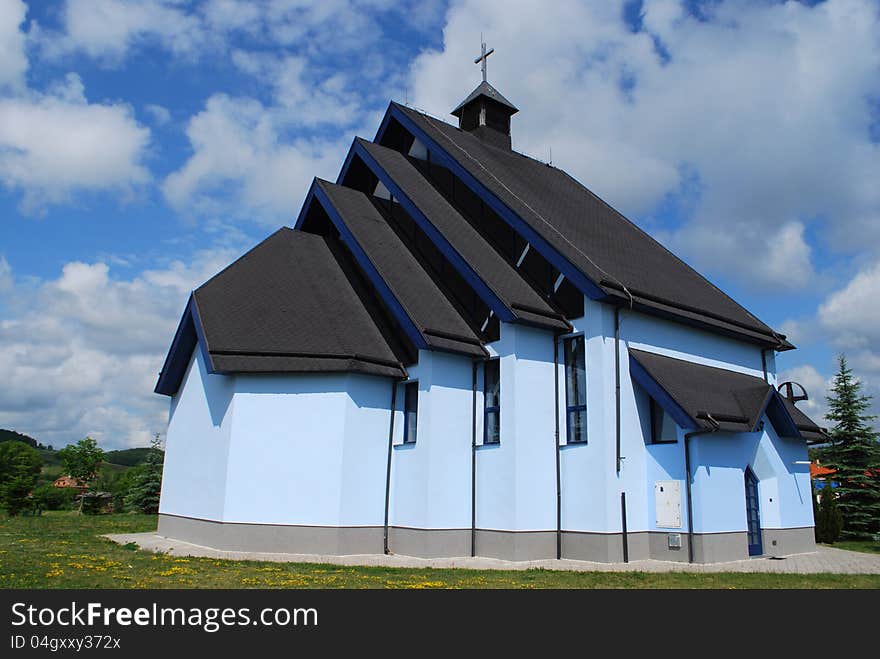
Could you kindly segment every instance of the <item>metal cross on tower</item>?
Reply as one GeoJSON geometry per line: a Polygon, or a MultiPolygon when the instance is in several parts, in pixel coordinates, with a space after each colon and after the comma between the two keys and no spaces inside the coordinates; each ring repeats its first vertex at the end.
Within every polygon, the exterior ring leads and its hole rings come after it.
{"type": "Polygon", "coordinates": [[[481,65],[482,78],[483,82],[487,82],[487,60],[488,56],[494,52],[494,48],[492,48],[487,51],[485,42],[481,42],[481,55],[473,61],[475,64],[480,63],[481,65]]]}

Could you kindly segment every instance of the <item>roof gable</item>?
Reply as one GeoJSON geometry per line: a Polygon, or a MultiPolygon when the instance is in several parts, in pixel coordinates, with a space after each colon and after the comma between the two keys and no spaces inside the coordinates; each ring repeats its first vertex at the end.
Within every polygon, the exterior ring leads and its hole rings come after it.
{"type": "Polygon", "coordinates": [[[443,196],[402,153],[358,138],[352,148],[386,187],[390,187],[395,197],[433,242],[439,245],[450,263],[464,276],[503,320],[510,321],[516,320],[555,329],[569,329],[568,325],[558,312],[521,276],[443,196]]]}
{"type": "Polygon", "coordinates": [[[209,372],[248,372],[353,371],[381,375],[401,376],[405,373],[394,352],[374,320],[368,307],[355,291],[327,241],[323,237],[282,228],[196,290],[185,312],[156,388],[156,392],[171,395],[177,391],[191,353],[197,342],[205,353],[209,372]]]}
{"type": "Polygon", "coordinates": [[[484,96],[489,99],[509,109],[511,114],[520,111],[496,89],[486,81],[482,81],[451,113],[454,116],[459,116],[463,108],[480,96],[484,96]]]}
{"type": "Polygon", "coordinates": [[[525,231],[532,232],[582,275],[580,280],[569,277],[593,298],[637,303],[643,310],[664,315],[781,349],[793,347],[761,321],[574,179],[561,170],[509,150],[495,147],[469,133],[420,112],[392,103],[382,127],[393,116],[431,148],[440,151],[456,165],[478,188],[475,192],[484,198],[492,197],[509,212],[500,214],[508,221],[519,220],[527,226],[516,227],[531,242],[525,231]]]}
{"type": "MultiPolygon", "coordinates": [[[[630,371],[634,380],[644,387],[666,411],[670,413],[679,425],[687,429],[716,429],[732,432],[755,432],[760,429],[761,420],[766,415],[778,433],[783,436],[813,438],[804,434],[792,416],[786,401],[775,388],[759,377],[635,349],[630,349],[630,371]]],[[[805,425],[813,423],[803,413],[797,410],[805,425]]]]}
{"type": "Polygon", "coordinates": [[[417,345],[479,356],[486,355],[479,337],[438,287],[364,193],[316,178],[313,188],[314,195],[323,206],[343,238],[373,282],[383,293],[383,298],[404,326],[409,328],[417,345]]]}

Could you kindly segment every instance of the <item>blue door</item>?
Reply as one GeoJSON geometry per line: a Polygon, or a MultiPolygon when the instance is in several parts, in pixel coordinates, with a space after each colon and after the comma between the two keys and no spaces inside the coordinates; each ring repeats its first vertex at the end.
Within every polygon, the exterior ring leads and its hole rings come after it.
{"type": "Polygon", "coordinates": [[[748,536],[748,552],[750,556],[757,556],[763,554],[762,545],[762,536],[760,522],[758,491],[758,481],[750,468],[746,468],[745,475],[745,490],[748,536]]]}

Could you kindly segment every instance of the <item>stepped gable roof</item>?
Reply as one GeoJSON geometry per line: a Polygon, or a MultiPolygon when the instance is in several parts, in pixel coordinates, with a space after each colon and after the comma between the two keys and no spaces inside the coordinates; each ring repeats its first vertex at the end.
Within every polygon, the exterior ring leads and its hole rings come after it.
{"type": "Polygon", "coordinates": [[[695,363],[641,350],[630,349],[630,370],[635,380],[645,387],[655,400],[671,414],[683,428],[712,430],[718,423],[718,429],[731,432],[756,432],[765,411],[779,434],[812,438],[802,432],[801,425],[817,426],[796,407],[797,418],[793,418],[790,404],[769,384],[759,377],[725,369],[695,363]]]}
{"type": "Polygon", "coordinates": [[[183,376],[180,363],[187,362],[198,337],[210,371],[223,373],[322,372],[356,372],[399,377],[405,374],[393,351],[375,323],[366,303],[356,294],[325,238],[283,227],[194,291],[156,387],[156,392],[171,395],[177,391],[183,376]]]}
{"type": "Polygon", "coordinates": [[[434,187],[407,157],[397,151],[358,138],[357,143],[392,180],[432,226],[437,230],[448,244],[519,320],[561,330],[568,330],[568,325],[546,301],[481,235],[434,187]]]}
{"type": "Polygon", "coordinates": [[[666,315],[701,323],[781,350],[794,347],[781,336],[564,171],[513,151],[493,146],[475,135],[408,107],[392,103],[391,110],[400,112],[461,167],[611,298],[629,301],[623,286],[632,294],[636,305],[666,315]]]}
{"type": "Polygon", "coordinates": [[[369,261],[368,267],[372,268],[402,308],[428,346],[438,349],[480,356],[487,355],[478,336],[406,246],[369,198],[362,192],[316,178],[316,184],[328,198],[338,216],[369,261]]]}

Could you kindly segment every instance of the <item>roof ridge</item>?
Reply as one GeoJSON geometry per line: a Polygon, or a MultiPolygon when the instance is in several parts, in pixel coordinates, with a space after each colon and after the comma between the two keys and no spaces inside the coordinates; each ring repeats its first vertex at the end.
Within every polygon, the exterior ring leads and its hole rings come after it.
{"type": "Polygon", "coordinates": [[[723,295],[745,311],[750,317],[776,334],[775,330],[761,320],[745,307],[716,285],[709,279],[673,252],[657,239],[655,238],[636,223],[628,218],[610,204],[565,170],[559,168],[555,168],[582,188],[596,200],[619,217],[631,225],[641,233],[654,242],[666,252],[698,277],[703,280],[715,289],[719,293],[723,295]]]}
{"type": "MultiPolygon", "coordinates": [[[[550,229],[554,232],[573,249],[588,261],[592,266],[618,283],[630,299],[630,304],[632,304],[633,297],[624,283],[617,277],[600,266],[587,254],[582,250],[569,238],[517,194],[490,170],[478,159],[467,151],[464,147],[455,143],[452,139],[440,131],[444,138],[448,140],[451,144],[460,150],[478,165],[484,171],[511,195],[530,211],[535,217],[539,219],[550,229]]],[[[597,281],[597,285],[601,286],[597,281]]]]}
{"type": "MultiPolygon", "coordinates": [[[[563,175],[618,218],[623,220],[641,234],[655,244],[682,266],[693,278],[704,282],[715,292],[742,310],[749,319],[758,325],[754,329],[764,333],[769,332],[768,336],[785,339],[783,335],[778,334],[775,330],[727,293],[669,249],[637,224],[624,215],[565,170],[548,164],[517,151],[498,148],[480,141],[481,147],[493,150],[500,155],[506,156],[512,153],[529,161],[543,165],[563,175]]],[[[456,144],[451,138],[439,130],[443,137],[462,151],[475,162],[506,190],[565,241],[570,246],[598,270],[620,285],[631,301],[633,296],[628,287],[617,277],[600,266],[563,233],[502,182],[481,162],[460,145],[456,144]]],[[[454,128],[463,134],[467,134],[451,124],[424,112],[403,106],[406,109],[422,115],[429,120],[454,128]]],[[[724,316],[730,323],[734,320],[724,316]]],[[[600,282],[595,283],[602,286],[600,282]]]]}

